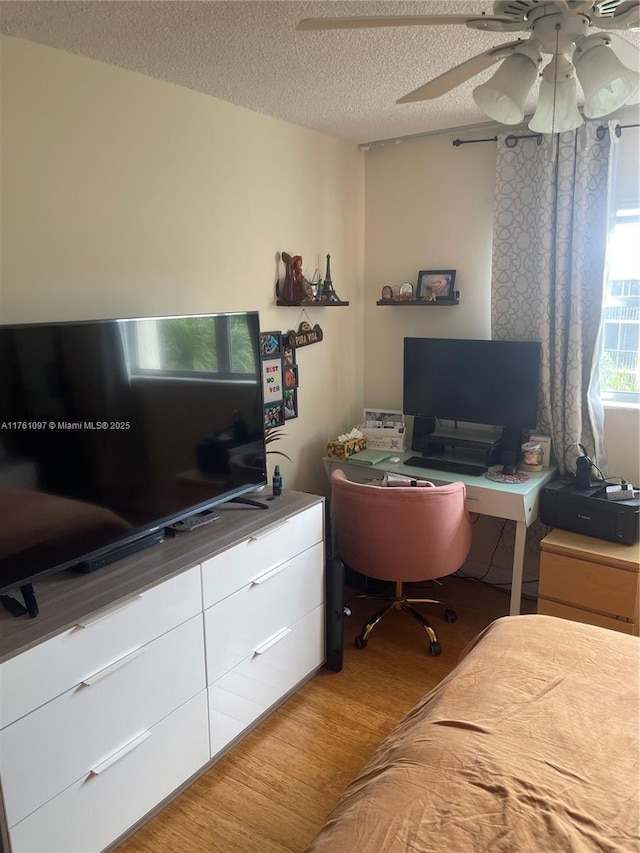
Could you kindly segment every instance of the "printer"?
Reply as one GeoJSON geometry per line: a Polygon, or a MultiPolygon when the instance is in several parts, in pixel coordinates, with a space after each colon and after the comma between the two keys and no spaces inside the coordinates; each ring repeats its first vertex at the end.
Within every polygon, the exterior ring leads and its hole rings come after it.
{"type": "Polygon", "coordinates": [[[630,545],[638,541],[640,530],[640,498],[612,501],[607,498],[605,485],[599,485],[588,488],[578,488],[575,484],[575,478],[564,477],[550,482],[541,489],[539,505],[539,517],[542,522],[550,526],[602,539],[630,545]]]}

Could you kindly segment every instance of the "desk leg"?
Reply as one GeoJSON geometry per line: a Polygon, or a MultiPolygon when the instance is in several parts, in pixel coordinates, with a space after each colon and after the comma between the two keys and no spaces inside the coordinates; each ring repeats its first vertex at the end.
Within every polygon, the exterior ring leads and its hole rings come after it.
{"type": "Polygon", "coordinates": [[[510,604],[510,615],[520,615],[521,602],[526,532],[527,528],[525,522],[517,521],[516,525],[512,574],[512,580],[510,604]]]}

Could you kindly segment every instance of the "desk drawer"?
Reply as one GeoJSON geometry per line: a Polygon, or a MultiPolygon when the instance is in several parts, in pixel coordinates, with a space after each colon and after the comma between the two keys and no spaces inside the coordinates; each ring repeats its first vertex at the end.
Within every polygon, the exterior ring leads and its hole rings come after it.
{"type": "Polygon", "coordinates": [[[8,826],[12,826],[78,779],[137,736],[205,688],[202,617],[197,616],[146,646],[129,652],[121,660],[6,728],[0,734],[0,764],[8,826]]]}
{"type": "Polygon", "coordinates": [[[324,607],[320,606],[302,618],[289,629],[267,638],[248,658],[220,678],[209,687],[209,695],[212,757],[221,750],[279,700],[299,682],[321,665],[324,659],[324,607]]]}
{"type": "Polygon", "coordinates": [[[561,555],[542,552],[539,591],[542,597],[615,616],[633,620],[637,611],[638,577],[637,573],[561,555]]]}
{"type": "Polygon", "coordinates": [[[323,540],[323,504],[318,504],[280,523],[265,528],[239,544],[204,562],[202,566],[204,608],[209,607],[248,584],[254,576],[284,563],[303,551],[323,540]]]}
{"type": "Polygon", "coordinates": [[[132,650],[145,644],[195,615],[201,611],[200,570],[197,566],[136,596],[91,615],[83,622],[0,665],[0,729],[81,682],[87,676],[107,666],[132,650]]]}
{"type": "Polygon", "coordinates": [[[321,542],[289,561],[256,576],[253,582],[205,611],[205,632],[207,671],[207,683],[210,684],[250,655],[253,648],[280,629],[289,626],[322,603],[324,599],[324,550],[321,542]]]}
{"type": "Polygon", "coordinates": [[[635,634],[635,627],[633,622],[616,619],[605,615],[544,599],[538,599],[537,613],[562,618],[569,620],[597,626],[624,633],[635,634]]]}
{"type": "Polygon", "coordinates": [[[127,745],[109,766],[97,767],[98,774],[89,773],[10,830],[12,853],[97,853],[117,838],[201,768],[209,759],[206,691],[202,692],[127,745]]]}

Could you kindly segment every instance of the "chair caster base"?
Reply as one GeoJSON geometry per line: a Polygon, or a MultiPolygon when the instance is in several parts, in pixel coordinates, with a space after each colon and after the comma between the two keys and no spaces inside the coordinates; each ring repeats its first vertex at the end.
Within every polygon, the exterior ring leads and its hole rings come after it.
{"type": "Polygon", "coordinates": [[[363,639],[362,636],[358,635],[355,639],[354,644],[357,649],[362,649],[367,647],[368,641],[367,639],[363,639]]]}
{"type": "Polygon", "coordinates": [[[436,641],[432,641],[429,645],[429,653],[433,656],[439,656],[441,653],[441,647],[440,643],[436,641]]]}
{"type": "Polygon", "coordinates": [[[454,623],[457,619],[457,615],[455,611],[450,608],[447,608],[444,615],[445,617],[445,621],[449,623],[454,623]]]}

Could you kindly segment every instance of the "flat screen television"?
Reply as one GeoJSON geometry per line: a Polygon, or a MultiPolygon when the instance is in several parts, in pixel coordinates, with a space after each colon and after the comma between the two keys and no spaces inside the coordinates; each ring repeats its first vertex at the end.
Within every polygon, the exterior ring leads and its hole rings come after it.
{"type": "Polygon", "coordinates": [[[417,338],[404,338],[404,353],[403,410],[409,415],[514,429],[536,429],[537,423],[541,347],[538,342],[521,342],[459,339],[417,338]]]}
{"type": "Polygon", "coordinates": [[[239,313],[0,326],[0,591],[22,587],[44,573],[73,567],[90,570],[159,539],[167,526],[266,485],[266,462],[258,312],[239,313]]]}

